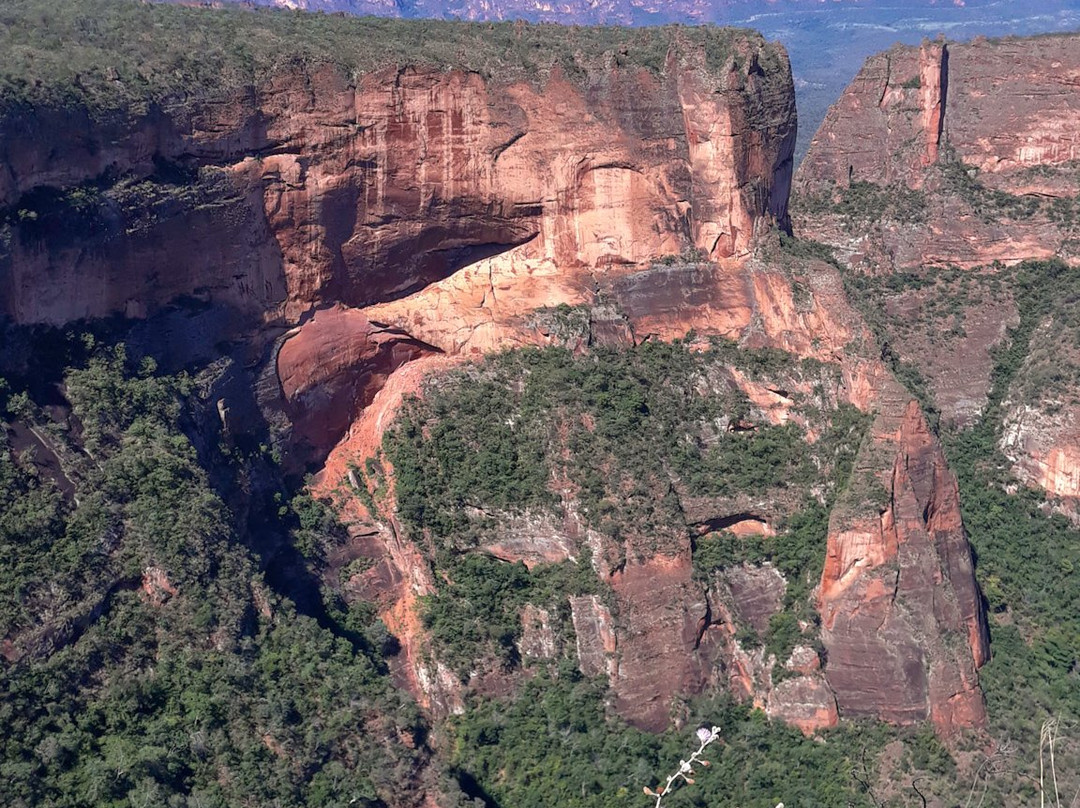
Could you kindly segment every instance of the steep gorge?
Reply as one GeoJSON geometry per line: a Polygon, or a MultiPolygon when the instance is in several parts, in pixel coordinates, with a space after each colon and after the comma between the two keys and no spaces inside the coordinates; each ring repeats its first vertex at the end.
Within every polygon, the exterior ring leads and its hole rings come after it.
{"type": "MultiPolygon", "coordinates": [[[[684,698],[729,692],[812,734],[850,715],[907,724],[930,719],[943,737],[986,720],[975,669],[987,659],[986,626],[951,474],[917,401],[895,381],[864,318],[847,303],[841,271],[784,240],[795,131],[794,92],[784,49],[746,31],[667,29],[573,41],[571,58],[530,77],[405,61],[351,74],[332,64],[276,71],[216,95],[156,101],[103,121],[90,109],[10,106],[0,127],[4,237],[0,242],[0,304],[14,345],[39,328],[114,316],[167,364],[207,363],[226,345],[242,370],[208,396],[230,440],[260,418],[273,425],[264,452],[281,451],[286,471],[319,470],[309,490],[333,504],[348,533],[318,571],[351,609],[370,601],[400,646],[388,661],[393,675],[437,719],[462,710],[473,697],[519,693],[533,674],[520,661],[572,661],[584,676],[607,677],[619,715],[653,732],[685,719],[684,698]],[[462,482],[431,461],[405,485],[403,463],[430,449],[433,430],[461,431],[440,397],[456,391],[487,416],[466,450],[524,479],[520,488],[441,489],[462,482]],[[440,645],[436,605],[464,581],[503,581],[510,581],[489,622],[508,631],[469,660],[440,645]],[[178,332],[166,351],[152,337],[163,322],[178,332]],[[872,423],[866,434],[846,422],[858,409],[872,423]],[[635,65],[635,49],[657,51],[662,58],[635,65]],[[562,408],[536,416],[536,396],[562,408]],[[520,460],[540,446],[539,472],[520,460]],[[551,372],[551,389],[528,390],[551,372]],[[414,444],[396,443],[410,423],[414,444]],[[535,435],[518,426],[534,416],[535,435]]],[[[920,119],[920,165],[939,159],[945,47],[928,47],[920,119]]],[[[501,28],[529,44],[534,28],[501,28]]],[[[4,360],[23,373],[24,349],[4,360]]]]}

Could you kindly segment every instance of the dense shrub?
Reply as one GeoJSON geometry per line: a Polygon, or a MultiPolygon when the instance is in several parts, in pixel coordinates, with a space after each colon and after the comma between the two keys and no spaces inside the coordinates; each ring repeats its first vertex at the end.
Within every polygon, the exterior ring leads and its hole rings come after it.
{"type": "MultiPolygon", "coordinates": [[[[351,17],[267,9],[197,8],[140,3],[136,0],[10,0],[0,6],[0,51],[6,55],[0,67],[0,110],[23,104],[84,107],[94,114],[145,111],[150,104],[211,96],[239,87],[260,84],[276,72],[332,67],[350,81],[367,72],[404,64],[476,71],[488,79],[538,81],[557,65],[569,79],[585,83],[619,65],[662,73],[670,47],[680,42],[703,51],[709,68],[718,73],[731,56],[734,40],[755,34],[726,27],[659,28],[577,27],[509,22],[479,23],[351,17]]],[[[776,70],[768,75],[784,78],[778,64],[763,64],[776,70]]],[[[769,50],[763,61],[779,58],[769,50]]]]}
{"type": "MultiPolygon", "coordinates": [[[[419,711],[391,687],[378,654],[308,617],[268,589],[247,546],[236,532],[236,517],[212,489],[206,469],[182,427],[199,407],[189,377],[159,375],[151,361],[134,368],[122,347],[106,348],[64,374],[71,418],[51,419],[32,397],[0,384],[0,421],[8,420],[16,437],[39,433],[38,454],[11,451],[0,425],[0,637],[9,642],[0,672],[0,787],[6,805],[281,805],[286,806],[381,805],[380,798],[409,787],[426,755],[419,711]],[[72,491],[57,485],[41,467],[45,451],[57,454],[72,491]],[[160,571],[168,588],[150,596],[140,589],[147,567],[160,571]],[[261,592],[262,614],[255,609],[254,592],[261,592]]],[[[312,502],[298,499],[298,536],[327,530],[326,514],[312,502]]],[[[267,520],[285,533],[293,526],[293,510],[283,508],[267,520]]]]}

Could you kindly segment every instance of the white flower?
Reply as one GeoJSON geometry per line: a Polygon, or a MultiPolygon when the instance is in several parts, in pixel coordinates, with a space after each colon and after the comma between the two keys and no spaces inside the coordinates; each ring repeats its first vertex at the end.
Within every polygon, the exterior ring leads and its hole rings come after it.
{"type": "Polygon", "coordinates": [[[697,731],[697,736],[700,742],[705,743],[711,740],[713,736],[713,732],[709,728],[705,727],[700,727],[697,731]]]}

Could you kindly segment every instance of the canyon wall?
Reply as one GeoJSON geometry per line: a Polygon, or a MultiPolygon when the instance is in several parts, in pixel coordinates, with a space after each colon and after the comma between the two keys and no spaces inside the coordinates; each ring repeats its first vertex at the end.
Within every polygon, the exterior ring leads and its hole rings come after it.
{"type": "MultiPolygon", "coordinates": [[[[367,559],[365,573],[339,582],[349,597],[372,600],[402,648],[393,661],[395,676],[438,716],[461,709],[466,690],[430,649],[420,617],[420,598],[435,591],[437,574],[423,541],[400,524],[382,440],[406,395],[421,393],[427,374],[494,350],[527,345],[635,345],[652,338],[724,337],[839,366],[823,404],[877,408],[890,380],[859,317],[845,302],[841,278],[828,264],[785,254],[774,231],[786,227],[796,123],[790,68],[783,49],[749,33],[669,31],[662,68],[635,67],[624,52],[593,53],[587,69],[502,81],[468,70],[396,65],[349,76],[332,67],[285,71],[219,96],[147,105],[145,111],[100,120],[87,111],[14,108],[0,122],[0,203],[5,209],[5,238],[0,241],[0,312],[17,325],[55,324],[119,314],[151,321],[173,308],[223,310],[228,324],[217,336],[261,346],[252,365],[266,408],[288,421],[282,440],[291,469],[323,466],[312,491],[335,502],[351,537],[332,569],[367,559]],[[586,313],[567,339],[567,312],[586,313]],[[370,460],[382,484],[366,476],[370,460]]],[[[831,673],[808,643],[779,660],[739,639],[739,627],[765,630],[781,606],[786,584],[774,568],[739,566],[703,582],[693,577],[694,539],[723,528],[767,533],[796,506],[789,495],[759,513],[739,501],[681,502],[685,522],[657,535],[601,536],[578,521],[569,493],[565,525],[505,517],[505,537],[479,550],[506,561],[540,562],[579,558],[586,547],[617,608],[582,595],[569,602],[582,672],[609,675],[619,711],[645,728],[664,729],[676,697],[720,686],[811,732],[849,713],[909,722],[931,717],[943,733],[982,721],[974,667],[985,656],[966,545],[935,438],[917,429],[917,408],[895,452],[920,468],[894,485],[913,552],[889,560],[917,585],[909,601],[920,608],[936,598],[960,605],[890,622],[889,638],[926,662],[928,677],[909,676],[878,692],[869,684],[894,674],[895,659],[856,651],[882,639],[852,617],[877,593],[873,586],[821,597],[830,652],[841,662],[831,673]],[[940,502],[944,516],[919,524],[914,508],[940,502]],[[952,646],[949,634],[970,625],[971,651],[952,646]],[[925,582],[944,556],[958,559],[940,581],[925,582]]],[[[767,386],[730,369],[717,382],[746,394],[758,423],[800,422],[810,443],[819,435],[792,409],[787,382],[767,386]]],[[[530,640],[520,651],[544,656],[560,638],[536,608],[522,615],[530,640]]],[[[478,671],[478,692],[506,692],[507,677],[478,671]]],[[[942,101],[928,100],[922,126],[940,129],[942,101]]],[[[922,160],[938,144],[922,139],[922,160]]]]}
{"type": "Polygon", "coordinates": [[[10,210],[11,233],[0,256],[3,313],[20,323],[54,323],[126,312],[143,316],[181,296],[191,296],[273,320],[292,322],[320,303],[360,306],[401,297],[476,261],[521,246],[516,259],[526,273],[574,272],[573,286],[592,284],[591,272],[616,273],[656,257],[698,249],[713,260],[747,255],[758,220],[785,221],[796,119],[789,68],[784,50],[750,34],[708,45],[728,50],[726,61],[670,30],[667,63],[659,76],[644,68],[613,68],[594,80],[569,80],[557,68],[543,84],[490,82],[471,72],[391,66],[350,81],[335,68],[279,73],[224,98],[151,108],[146,114],[102,124],[76,111],[14,110],[0,124],[0,205],[10,210]],[[213,186],[193,200],[165,176],[177,165],[190,173],[202,170],[194,187],[213,186]],[[168,197],[147,221],[145,200],[128,200],[134,190],[168,197]],[[80,183],[94,183],[92,200],[74,193],[80,183]],[[85,232],[69,233],[74,212],[85,232]]]}
{"type": "MultiPolygon", "coordinates": [[[[898,274],[885,301],[884,336],[894,356],[919,368],[947,423],[970,424],[984,411],[990,394],[995,348],[1008,340],[1025,315],[1041,324],[1032,337],[1046,355],[1047,328],[1056,328],[1062,350],[1053,362],[1041,357],[1037,376],[1063,378],[1073,365],[1068,292],[1055,302],[1016,284],[1013,264],[1056,259],[1075,265],[1080,234],[1080,142],[1075,135],[1080,117],[1080,61],[1075,34],[1022,39],[976,40],[968,43],[924,42],[921,47],[897,47],[869,59],[816,135],[796,181],[795,228],[802,235],[834,246],[837,258],[853,270],[872,276],[898,274]]],[[[1075,408],[1059,390],[1039,401],[1023,394],[1047,387],[1021,368],[1028,381],[1009,390],[1003,447],[1020,479],[1066,500],[1069,511],[1075,511],[1075,408]]]]}
{"type": "Polygon", "coordinates": [[[1053,200],[1071,201],[1080,191],[1075,169],[1080,150],[1073,133],[1080,117],[1080,94],[1075,91],[1080,68],[1074,35],[975,41],[968,43],[925,42],[920,48],[899,46],[870,58],[825,119],[800,167],[797,189],[806,204],[799,231],[839,247],[846,262],[869,269],[956,265],[962,267],[1072,254],[1075,224],[1052,206],[1053,200]],[[898,216],[883,208],[860,210],[848,203],[843,213],[830,207],[859,182],[916,190],[925,209],[898,216]],[[869,220],[869,228],[853,224],[860,217],[869,220]]]}

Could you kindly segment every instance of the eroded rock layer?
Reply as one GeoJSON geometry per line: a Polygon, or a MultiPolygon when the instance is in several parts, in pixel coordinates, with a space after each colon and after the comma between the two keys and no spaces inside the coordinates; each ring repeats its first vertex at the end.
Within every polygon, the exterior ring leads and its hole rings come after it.
{"type": "Polygon", "coordinates": [[[797,186],[805,204],[797,226],[807,235],[842,248],[845,261],[869,269],[956,265],[962,267],[1071,254],[1074,223],[1054,213],[1053,200],[1071,201],[1080,190],[1075,170],[1080,148],[1074,132],[1080,119],[1080,94],[1075,91],[1080,68],[1076,36],[1064,35],[1019,40],[976,40],[969,43],[924,42],[920,48],[900,46],[870,58],[839,101],[830,110],[800,168],[797,186]],[[897,187],[916,193],[908,210],[890,213],[883,199],[854,200],[850,189],[866,191],[865,183],[882,188],[897,187]],[[860,228],[855,222],[864,217],[874,225],[860,228]]]}
{"type": "MultiPolygon", "coordinates": [[[[717,398],[731,394],[738,410],[703,425],[703,442],[788,425],[810,447],[830,428],[821,415],[848,405],[872,411],[893,383],[832,266],[786,253],[770,227],[786,224],[795,130],[794,97],[786,54],[754,35],[707,31],[704,40],[671,30],[661,68],[625,67],[616,51],[572,75],[558,67],[532,81],[485,79],[476,71],[397,65],[348,77],[334,67],[274,73],[259,84],[217,97],[149,108],[118,123],[42,110],[11,111],[0,126],[0,205],[16,213],[0,246],[0,313],[22,326],[120,314],[153,318],[171,307],[220,312],[218,338],[251,340],[276,393],[260,401],[291,424],[286,443],[300,461],[324,463],[311,492],[335,503],[350,535],[327,566],[346,599],[371,601],[400,645],[391,672],[435,716],[460,711],[468,692],[505,693],[515,676],[482,659],[466,672],[439,658],[421,620],[422,604],[451,577],[436,565],[433,533],[402,522],[384,438],[408,397],[425,393],[425,378],[485,353],[525,345],[634,347],[652,339],[723,337],[816,361],[763,378],[731,365],[693,382],[717,398]]],[[[985,657],[985,639],[952,479],[916,408],[905,411],[879,440],[894,450],[890,531],[860,536],[874,562],[866,580],[850,581],[843,531],[832,537],[821,600],[830,663],[822,668],[809,621],[790,629],[797,642],[769,651],[760,640],[784,609],[788,583],[772,565],[727,564],[698,575],[693,554],[711,540],[784,541],[775,526],[820,492],[805,485],[691,495],[685,481],[664,470],[649,489],[674,515],[620,529],[600,529],[583,516],[581,487],[555,472],[547,483],[559,505],[546,511],[473,508],[465,517],[496,528],[481,544],[448,548],[528,567],[589,562],[599,584],[558,604],[525,603],[516,655],[541,660],[573,652],[583,674],[609,677],[617,710],[643,728],[663,730],[682,696],[720,687],[811,733],[844,715],[874,715],[905,723],[932,716],[944,732],[983,721],[974,667],[985,657]],[[888,605],[878,597],[890,570],[904,581],[888,605]],[[962,654],[948,632],[964,627],[970,636],[962,654]],[[868,600],[882,614],[876,629],[866,622],[868,600]]],[[[945,48],[928,47],[921,70],[919,166],[938,160],[948,113],[945,48]]]]}
{"type": "Polygon", "coordinates": [[[1071,373],[1072,355],[1065,276],[1053,270],[1024,273],[1005,268],[1026,261],[1060,260],[1075,266],[1080,233],[1080,138],[1076,137],[1080,113],[1080,39],[1074,34],[1023,39],[975,40],[969,43],[924,42],[921,48],[897,47],[869,59],[849,89],[830,111],[798,173],[795,227],[802,235],[835,246],[837,257],[855,271],[873,276],[896,274],[895,279],[871,281],[873,295],[888,295],[882,326],[888,352],[922,372],[947,424],[970,425],[984,413],[992,389],[995,349],[1015,338],[1028,339],[1011,331],[1028,318],[1043,324],[1033,337],[1046,353],[1043,329],[1052,327],[1064,353],[1049,363],[1044,355],[1026,363],[1024,384],[1009,391],[1002,444],[1018,478],[1068,502],[1066,510],[1075,511],[1076,408],[1060,389],[1044,396],[1047,378],[1056,377],[1058,386],[1071,373]],[[1032,293],[1031,283],[1062,286],[1061,300],[1032,293]]]}

